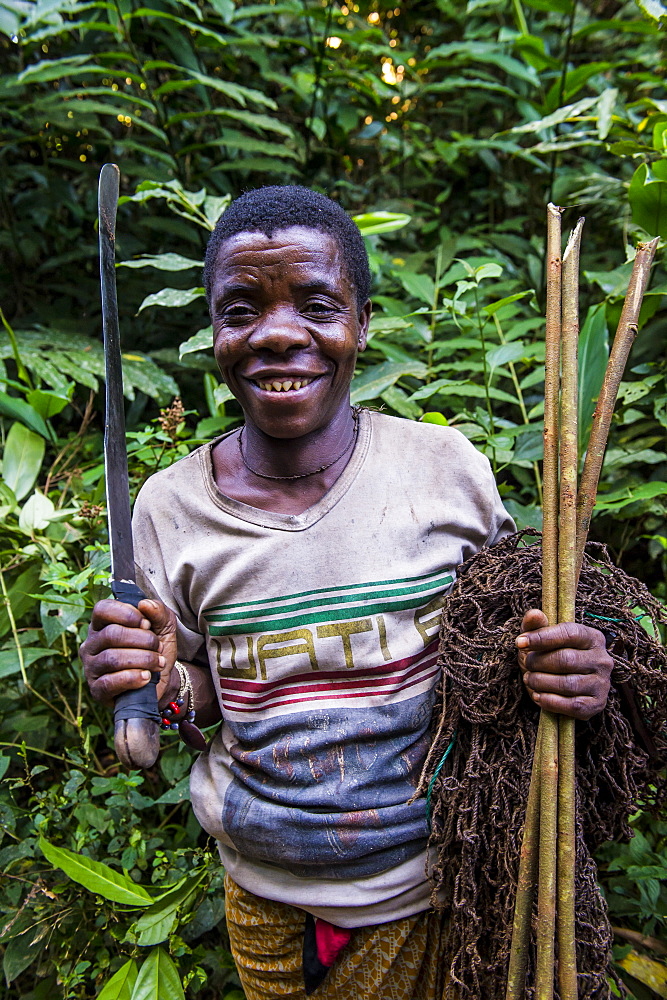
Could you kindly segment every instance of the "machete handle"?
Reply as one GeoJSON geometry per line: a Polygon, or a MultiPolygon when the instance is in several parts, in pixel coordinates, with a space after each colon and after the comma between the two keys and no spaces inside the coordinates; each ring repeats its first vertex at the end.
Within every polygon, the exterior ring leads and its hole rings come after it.
{"type": "MultiPolygon", "coordinates": [[[[159,752],[159,731],[160,718],[156,689],[159,678],[159,672],[152,672],[150,682],[143,687],[125,692],[116,698],[114,709],[114,739],[115,751],[121,763],[130,768],[149,768],[155,763],[159,752]]],[[[112,593],[116,599],[136,607],[146,596],[134,582],[113,580],[112,585],[112,593]]]]}

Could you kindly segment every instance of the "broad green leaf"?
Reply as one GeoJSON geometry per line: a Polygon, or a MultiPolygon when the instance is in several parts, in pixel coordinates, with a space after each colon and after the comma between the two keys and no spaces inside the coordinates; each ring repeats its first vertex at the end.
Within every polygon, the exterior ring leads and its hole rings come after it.
{"type": "Polygon", "coordinates": [[[233,394],[226,384],[222,383],[216,386],[213,391],[213,397],[219,413],[221,408],[227,402],[234,398],[233,394]]]}
{"type": "Polygon", "coordinates": [[[16,509],[17,505],[16,497],[13,491],[4,481],[0,480],[0,522],[10,513],[16,509]]]}
{"type": "Polygon", "coordinates": [[[133,399],[132,387],[162,402],[172,400],[179,392],[178,386],[174,379],[150,359],[144,357],[139,361],[131,358],[123,361],[123,378],[125,395],[133,399]]]}
{"type": "Polygon", "coordinates": [[[410,329],[411,325],[409,321],[399,317],[389,317],[380,315],[378,316],[372,316],[370,322],[369,327],[368,340],[378,334],[387,334],[410,329]]]}
{"type": "Polygon", "coordinates": [[[178,922],[180,909],[184,906],[197,890],[204,876],[203,871],[189,878],[175,890],[168,893],[146,910],[133,926],[133,930],[137,937],[137,943],[143,947],[156,945],[166,940],[178,922]]]}
{"type": "Polygon", "coordinates": [[[273,110],[277,110],[277,106],[274,100],[257,90],[236,84],[228,80],[214,78],[189,67],[181,66],[159,60],[148,60],[143,67],[147,70],[156,69],[169,69],[184,74],[194,81],[224,94],[226,98],[235,101],[243,106],[248,102],[263,106],[273,110]]]}
{"type": "Polygon", "coordinates": [[[151,951],[141,967],[130,1000],[184,1000],[183,988],[176,968],[171,958],[162,948],[157,947],[151,951]]]}
{"type": "Polygon", "coordinates": [[[616,298],[624,296],[627,289],[632,267],[632,262],[627,262],[610,271],[584,271],[584,275],[586,279],[597,284],[606,295],[616,298]]]}
{"type": "Polygon", "coordinates": [[[36,925],[28,928],[25,932],[10,939],[5,948],[3,959],[3,970],[8,986],[40,956],[48,927],[36,925]]]}
{"type": "Polygon", "coordinates": [[[134,959],[129,959],[112,977],[104,986],[98,995],[97,1000],[131,1000],[132,993],[137,977],[137,966],[134,959]]]}
{"type": "Polygon", "coordinates": [[[217,196],[208,195],[205,199],[202,207],[205,215],[209,222],[211,230],[215,227],[215,225],[228,206],[231,200],[231,195],[217,196]]]}
{"type": "Polygon", "coordinates": [[[300,159],[297,151],[283,144],[278,144],[274,141],[270,141],[247,136],[239,132],[225,131],[222,136],[206,143],[199,143],[184,147],[180,154],[186,154],[198,149],[214,147],[225,147],[229,150],[240,150],[251,154],[262,155],[279,158],[300,159]]]}
{"type": "Polygon", "coordinates": [[[419,299],[427,305],[432,306],[435,300],[435,285],[433,280],[428,274],[415,272],[407,270],[402,270],[397,273],[398,278],[405,289],[409,294],[419,299]]]}
{"type": "Polygon", "coordinates": [[[600,392],[609,355],[609,350],[605,303],[589,308],[579,336],[578,375],[579,382],[578,405],[578,447],[580,457],[585,452],[590,432],[595,404],[600,392]]]}
{"type": "Polygon", "coordinates": [[[643,500],[648,500],[667,495],[667,482],[652,481],[643,484],[598,495],[596,501],[595,509],[602,511],[612,511],[619,510],[628,505],[643,500]]]}
{"type": "Polygon", "coordinates": [[[174,114],[166,122],[167,127],[171,127],[183,121],[191,122],[194,118],[215,117],[226,117],[233,121],[237,121],[259,132],[270,131],[294,139],[295,135],[294,130],[289,125],[267,115],[238,109],[226,108],[212,108],[197,112],[187,111],[174,114]]]}
{"type": "Polygon", "coordinates": [[[482,307],[487,314],[492,315],[505,306],[523,298],[527,296],[534,296],[535,293],[533,289],[530,289],[525,291],[516,293],[482,307]]]}
{"type": "Polygon", "coordinates": [[[412,375],[418,378],[425,378],[428,370],[424,364],[417,362],[410,364],[391,362],[384,362],[377,365],[370,366],[353,379],[351,387],[351,400],[354,405],[377,398],[387,389],[405,375],[412,375]]]}
{"type": "Polygon", "coordinates": [[[400,415],[408,419],[419,419],[422,413],[421,407],[416,403],[408,399],[407,393],[396,385],[392,385],[381,394],[382,400],[400,415]]]}
{"type": "Polygon", "coordinates": [[[475,269],[475,277],[478,282],[488,277],[488,278],[499,277],[503,272],[503,267],[499,264],[491,262],[490,263],[486,263],[475,269]]]}
{"type": "Polygon", "coordinates": [[[132,906],[146,907],[152,904],[153,900],[144,887],[134,882],[127,876],[114,870],[105,864],[93,860],[65,849],[57,847],[40,837],[39,846],[47,860],[55,867],[60,868],[74,881],[82,885],[90,891],[112,901],[132,906]]]}
{"type": "MultiPolygon", "coordinates": [[[[411,395],[410,399],[419,400],[429,398],[436,394],[444,396],[452,395],[475,398],[485,398],[486,392],[484,387],[468,381],[443,379],[438,379],[417,390],[411,395]]],[[[493,387],[489,387],[488,394],[490,398],[517,404],[517,399],[508,393],[493,387]]]]}
{"type": "Polygon", "coordinates": [[[533,85],[538,85],[540,79],[532,66],[528,66],[508,55],[494,42],[482,42],[466,40],[462,42],[447,43],[436,47],[429,52],[427,57],[429,61],[446,59],[453,64],[472,62],[489,63],[496,66],[508,74],[533,85]]]}
{"type": "Polygon", "coordinates": [[[35,431],[43,437],[47,439],[51,437],[48,428],[40,414],[28,403],[24,400],[18,397],[10,396],[4,391],[0,391],[0,413],[20,421],[28,427],[35,431]]]}
{"type": "Polygon", "coordinates": [[[486,360],[490,370],[490,378],[493,373],[494,369],[506,364],[517,361],[526,356],[526,347],[523,341],[515,341],[508,343],[499,345],[488,350],[486,354],[486,360]]]}
{"type": "MultiPolygon", "coordinates": [[[[14,618],[17,620],[37,603],[32,594],[39,585],[39,580],[41,564],[36,562],[30,564],[14,581],[9,588],[9,598],[14,618]]],[[[0,638],[10,632],[10,623],[6,607],[3,602],[0,606],[0,638]]]]}
{"type": "Polygon", "coordinates": [[[403,213],[395,213],[379,211],[377,212],[369,213],[353,216],[353,220],[359,228],[363,236],[369,236],[375,234],[392,232],[400,229],[409,224],[411,220],[411,216],[403,213]]]}
{"type": "Polygon", "coordinates": [[[44,596],[40,604],[40,617],[47,642],[52,647],[57,638],[74,624],[84,617],[86,610],[85,600],[82,596],[70,595],[66,597],[54,594],[44,596]]]}
{"type": "Polygon", "coordinates": [[[597,131],[598,137],[602,140],[606,139],[611,129],[613,113],[618,97],[619,92],[617,88],[608,88],[603,93],[600,100],[598,110],[597,131]]]}
{"type": "Polygon", "coordinates": [[[26,502],[19,515],[19,528],[28,535],[32,535],[37,531],[43,531],[48,525],[56,507],[51,500],[38,491],[33,494],[26,502]]]}
{"type": "Polygon", "coordinates": [[[529,122],[511,129],[510,133],[532,133],[542,131],[578,117],[591,109],[599,100],[598,96],[591,98],[585,98],[561,108],[541,119],[529,122]]]}
{"type": "Polygon", "coordinates": [[[84,802],[75,807],[73,811],[76,818],[80,825],[84,827],[92,827],[102,832],[108,827],[108,816],[104,809],[89,802],[84,802]]]}
{"type": "Polygon", "coordinates": [[[23,499],[31,490],[40,471],[45,449],[45,442],[43,437],[35,433],[21,423],[14,423],[11,427],[6,439],[3,457],[2,475],[5,482],[13,492],[17,500],[23,499]]]}
{"type": "Polygon", "coordinates": [[[653,163],[650,168],[646,163],[640,165],[633,175],[628,192],[633,222],[642,227],[649,235],[667,238],[667,158],[653,163]]]}
{"type": "Polygon", "coordinates": [[[141,313],[144,309],[155,306],[160,306],[170,308],[182,307],[205,295],[205,291],[203,287],[185,289],[165,288],[158,292],[150,294],[144,299],[139,308],[138,313],[141,313]]]}
{"type": "Polygon", "coordinates": [[[175,272],[195,268],[201,269],[203,265],[201,261],[191,259],[176,253],[165,253],[156,255],[146,254],[134,259],[125,261],[119,263],[118,267],[139,268],[150,267],[154,269],[175,272]]]}
{"type": "MultiPolygon", "coordinates": [[[[26,397],[27,402],[44,420],[49,419],[59,413],[70,403],[71,391],[69,395],[39,389],[30,391],[26,397]]],[[[73,383],[70,388],[74,388],[73,383]]]]}
{"type": "Polygon", "coordinates": [[[159,797],[155,802],[156,805],[161,804],[175,804],[189,800],[190,795],[190,780],[189,775],[180,780],[177,784],[170,788],[159,797]]]}
{"type": "Polygon", "coordinates": [[[200,330],[186,341],[179,345],[179,361],[187,354],[199,351],[211,350],[213,346],[213,334],[212,325],[200,330]]]}
{"type": "Polygon", "coordinates": [[[79,55],[65,56],[55,60],[43,60],[35,64],[30,65],[18,75],[17,82],[23,84],[30,83],[30,84],[47,82],[71,76],[74,71],[78,74],[88,71],[99,72],[99,67],[91,63],[85,64],[89,58],[88,53],[79,55]]]}

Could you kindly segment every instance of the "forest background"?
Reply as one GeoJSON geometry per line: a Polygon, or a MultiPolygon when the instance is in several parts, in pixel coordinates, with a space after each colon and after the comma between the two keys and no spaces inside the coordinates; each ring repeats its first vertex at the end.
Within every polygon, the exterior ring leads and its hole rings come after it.
{"type": "MultiPolygon", "coordinates": [[[[117,162],[123,174],[117,248],[132,488],[203,441],[239,423],[240,411],[215,373],[200,270],[206,237],[231,196],[263,183],[302,183],[327,193],[357,217],[371,252],[375,306],[370,343],[353,382],[353,400],[405,417],[455,425],[490,457],[506,505],[520,525],[540,523],[545,207],[549,199],[566,207],[565,228],[585,214],[581,308],[581,441],[585,440],[637,241],[667,234],[667,95],[664,76],[667,9],[659,0],[458,0],[333,3],[328,0],[275,0],[254,4],[223,0],[0,0],[0,307],[0,430],[3,452],[0,486],[0,778],[0,851],[3,966],[8,1000],[99,997],[106,1000],[242,999],[225,940],[222,882],[213,845],[202,836],[187,806],[188,750],[167,738],[158,765],[147,773],[124,773],[112,755],[109,715],[89,699],[76,654],[93,602],[107,593],[109,562],[104,513],[100,318],[96,224],[97,174],[104,161],[117,162]]],[[[622,566],[667,599],[667,278],[660,249],[613,425],[592,532],[622,566]]],[[[667,995],[667,816],[650,817],[639,809],[630,844],[607,844],[599,854],[600,877],[618,933],[615,960],[637,1000],[667,995]]]]}

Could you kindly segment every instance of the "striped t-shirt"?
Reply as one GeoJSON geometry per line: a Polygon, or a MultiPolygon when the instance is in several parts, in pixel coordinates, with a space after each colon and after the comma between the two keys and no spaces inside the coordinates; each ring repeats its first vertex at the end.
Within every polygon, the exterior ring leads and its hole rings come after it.
{"type": "Polygon", "coordinates": [[[423,799],[410,803],[428,747],[437,669],[437,635],[441,608],[461,562],[484,545],[493,543],[513,528],[498,496],[487,460],[455,430],[362,412],[356,449],[340,478],[320,501],[298,516],[263,511],[223,496],[213,481],[210,444],[150,479],[139,496],[135,510],[136,555],[143,583],[174,610],[180,622],[179,656],[192,659],[205,643],[224,723],[191,772],[191,798],[201,825],[218,840],[223,861],[237,882],[259,895],[298,905],[343,927],[404,917],[428,906],[423,856],[428,832],[423,799]]]}

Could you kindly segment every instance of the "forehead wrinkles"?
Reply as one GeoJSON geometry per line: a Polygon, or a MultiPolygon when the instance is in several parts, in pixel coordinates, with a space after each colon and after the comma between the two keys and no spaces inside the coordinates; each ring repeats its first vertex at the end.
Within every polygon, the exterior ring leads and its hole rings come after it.
{"type": "Polygon", "coordinates": [[[216,269],[218,280],[228,280],[242,276],[254,283],[263,279],[275,282],[292,275],[299,279],[307,278],[323,281],[334,282],[337,286],[343,281],[347,283],[347,276],[338,244],[327,234],[306,230],[295,239],[282,238],[277,234],[270,238],[261,233],[239,234],[232,237],[221,246],[216,269]]]}

